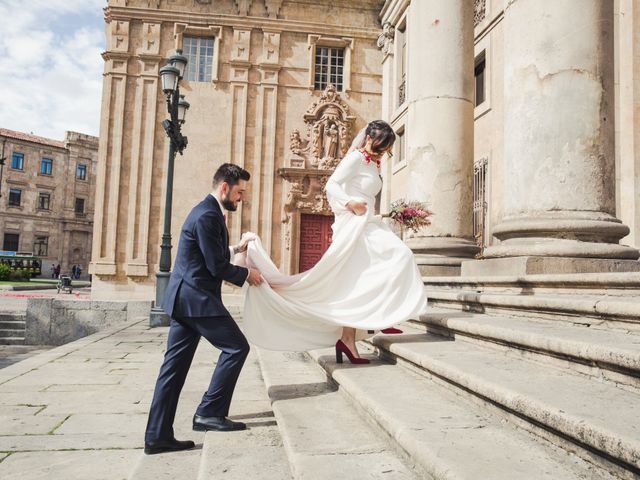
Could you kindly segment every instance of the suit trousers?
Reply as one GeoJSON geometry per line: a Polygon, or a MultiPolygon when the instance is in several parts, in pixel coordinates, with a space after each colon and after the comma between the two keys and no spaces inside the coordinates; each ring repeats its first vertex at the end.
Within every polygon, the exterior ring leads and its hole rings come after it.
{"type": "Polygon", "coordinates": [[[153,442],[174,438],[173,425],[179,397],[201,336],[221,351],[217,364],[212,376],[209,387],[196,411],[197,416],[227,416],[237,380],[250,349],[248,342],[231,316],[219,316],[215,317],[188,317],[171,319],[166,351],[156,384],[145,435],[145,442],[153,442]]]}

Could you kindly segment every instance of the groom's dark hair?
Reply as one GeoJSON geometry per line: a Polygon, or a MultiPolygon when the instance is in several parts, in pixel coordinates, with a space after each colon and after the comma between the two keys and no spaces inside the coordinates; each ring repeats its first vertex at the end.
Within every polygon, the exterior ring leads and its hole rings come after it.
{"type": "Polygon", "coordinates": [[[238,166],[230,163],[225,163],[218,168],[213,178],[213,187],[215,188],[223,182],[226,182],[231,187],[232,187],[238,184],[240,180],[249,181],[250,177],[249,172],[238,166]]]}

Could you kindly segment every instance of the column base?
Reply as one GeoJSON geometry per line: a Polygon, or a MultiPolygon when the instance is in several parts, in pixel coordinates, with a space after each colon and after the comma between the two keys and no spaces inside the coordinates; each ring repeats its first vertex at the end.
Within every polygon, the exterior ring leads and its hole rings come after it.
{"type": "Polygon", "coordinates": [[[483,258],[496,258],[529,256],[629,260],[636,260],[640,255],[639,249],[619,244],[619,240],[629,233],[629,228],[610,215],[599,212],[543,212],[534,217],[525,217],[509,219],[495,226],[492,234],[503,242],[486,248],[483,254],[483,258]]]}
{"type": "Polygon", "coordinates": [[[150,314],[150,319],[149,323],[150,327],[169,326],[170,322],[170,318],[161,307],[166,289],[168,285],[171,273],[172,272],[156,272],[156,298],[150,314]]]}
{"type": "Polygon", "coordinates": [[[461,238],[453,237],[412,237],[405,241],[408,247],[413,251],[416,262],[420,271],[423,276],[459,276],[461,273],[461,263],[474,258],[479,251],[479,248],[475,242],[461,238]]]}
{"type": "Polygon", "coordinates": [[[556,274],[634,272],[640,271],[640,262],[633,260],[616,260],[591,258],[563,257],[528,256],[518,256],[507,258],[497,258],[481,260],[467,261],[463,262],[461,268],[462,277],[489,276],[517,276],[543,274],[556,274]]]}
{"type": "Polygon", "coordinates": [[[149,320],[149,327],[166,327],[170,325],[170,317],[160,308],[154,305],[151,310],[149,320]]]}

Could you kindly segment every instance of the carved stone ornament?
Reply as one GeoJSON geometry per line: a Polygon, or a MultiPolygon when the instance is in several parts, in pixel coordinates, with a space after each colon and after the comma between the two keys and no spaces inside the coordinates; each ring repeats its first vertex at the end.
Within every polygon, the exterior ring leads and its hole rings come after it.
{"type": "Polygon", "coordinates": [[[299,130],[293,130],[290,135],[290,151],[289,166],[293,168],[314,168],[322,170],[333,170],[346,153],[350,145],[351,131],[354,120],[347,105],[343,102],[335,87],[330,83],[322,94],[319,100],[311,104],[304,115],[304,121],[307,126],[306,138],[303,138],[299,130]]]}
{"type": "Polygon", "coordinates": [[[395,28],[387,21],[383,26],[383,30],[379,35],[377,41],[377,46],[382,50],[383,54],[387,55],[393,51],[393,43],[395,32],[395,28]]]}
{"type": "MultiPolygon", "coordinates": [[[[351,115],[349,107],[343,101],[333,85],[329,85],[317,100],[312,103],[303,116],[306,129],[304,136],[299,129],[294,129],[289,136],[289,147],[290,155],[285,168],[280,169],[279,173],[284,180],[283,184],[285,195],[282,223],[286,249],[291,251],[293,243],[298,242],[297,223],[301,213],[307,214],[332,215],[324,190],[328,179],[349,148],[352,138],[352,129],[355,118],[351,115]]],[[[291,263],[297,265],[297,259],[291,263]]]]}
{"type": "Polygon", "coordinates": [[[486,0],[475,0],[474,5],[474,27],[478,26],[484,19],[486,15],[486,0]]]}
{"type": "Polygon", "coordinates": [[[237,9],[237,13],[240,15],[247,16],[251,7],[253,0],[234,0],[237,9]]]}

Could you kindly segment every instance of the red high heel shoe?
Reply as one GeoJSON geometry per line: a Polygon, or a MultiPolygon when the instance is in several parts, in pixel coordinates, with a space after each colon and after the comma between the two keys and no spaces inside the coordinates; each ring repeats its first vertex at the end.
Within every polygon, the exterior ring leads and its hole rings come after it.
{"type": "Polygon", "coordinates": [[[403,331],[399,329],[394,327],[389,327],[391,328],[382,329],[381,332],[385,334],[399,334],[403,333],[403,331]]]}
{"type": "Polygon", "coordinates": [[[355,357],[348,347],[340,340],[338,340],[335,346],[336,356],[336,363],[343,363],[342,354],[344,353],[352,364],[369,364],[370,360],[363,358],[355,357]]]}

